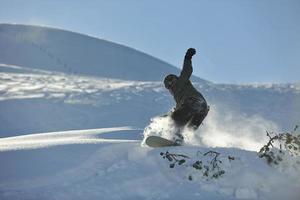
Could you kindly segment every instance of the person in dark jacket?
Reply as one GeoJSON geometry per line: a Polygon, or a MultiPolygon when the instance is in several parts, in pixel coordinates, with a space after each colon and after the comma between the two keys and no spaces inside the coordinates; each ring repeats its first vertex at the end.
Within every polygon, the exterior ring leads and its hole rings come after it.
{"type": "Polygon", "coordinates": [[[186,125],[191,128],[195,130],[199,127],[202,122],[207,115],[209,110],[209,107],[205,99],[201,93],[195,89],[190,80],[193,71],[192,64],[192,56],[196,54],[196,50],[193,48],[189,48],[185,55],[183,64],[183,68],[179,77],[173,74],[170,74],[165,77],[164,82],[165,88],[168,89],[171,94],[176,102],[176,105],[174,109],[170,114],[176,125],[180,128],[186,125]]]}

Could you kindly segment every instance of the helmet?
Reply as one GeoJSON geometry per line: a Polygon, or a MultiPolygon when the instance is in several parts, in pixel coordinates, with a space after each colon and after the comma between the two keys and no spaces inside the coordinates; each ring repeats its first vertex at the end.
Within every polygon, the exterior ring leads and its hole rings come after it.
{"type": "Polygon", "coordinates": [[[177,76],[173,74],[170,74],[166,76],[164,80],[164,84],[166,89],[170,89],[178,79],[178,78],[177,76]]]}

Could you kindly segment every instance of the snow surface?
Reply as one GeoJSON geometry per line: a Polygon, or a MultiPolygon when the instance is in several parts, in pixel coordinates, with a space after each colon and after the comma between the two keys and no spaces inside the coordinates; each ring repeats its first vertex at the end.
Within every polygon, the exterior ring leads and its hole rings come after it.
{"type": "MultiPolygon", "coordinates": [[[[233,199],[300,199],[299,165],[295,164],[297,160],[289,160],[281,166],[271,167],[255,153],[267,140],[264,131],[275,131],[290,130],[300,120],[300,84],[270,84],[236,85],[214,84],[193,76],[196,87],[206,96],[211,108],[203,126],[196,132],[184,130],[185,146],[153,149],[142,145],[144,127],[148,126],[157,134],[163,129],[172,130],[172,124],[169,118],[156,117],[169,111],[174,103],[160,81],[167,73],[179,73],[179,70],[164,62],[130,48],[102,40],[71,32],[51,28],[19,25],[0,24],[0,47],[5,50],[0,52],[0,160],[1,164],[0,177],[0,199],[233,199]],[[210,162],[202,154],[210,150],[219,152],[225,174],[218,179],[208,179],[191,167],[193,161],[200,159],[210,162]],[[168,161],[160,156],[160,152],[187,154],[191,159],[183,165],[170,169],[168,161]],[[236,160],[229,160],[227,156],[234,156],[236,160]],[[188,176],[193,176],[192,182],[188,176]]],[[[162,131],[164,137],[172,137],[172,132],[162,131]]]]}
{"type": "Polygon", "coordinates": [[[119,131],[133,131],[129,128],[122,127],[108,129],[88,130],[20,136],[10,138],[0,139],[1,158],[0,187],[0,199],[139,199],[264,199],[298,199],[300,182],[299,181],[299,171],[295,170],[286,172],[269,166],[253,152],[232,148],[208,148],[196,146],[161,148],[154,149],[141,146],[140,141],[102,139],[101,135],[105,133],[114,134],[119,131]],[[202,159],[201,154],[209,150],[213,150],[221,153],[221,166],[226,172],[221,178],[214,180],[206,178],[198,171],[190,167],[191,163],[187,163],[181,167],[177,166],[173,169],[169,168],[169,162],[161,158],[160,153],[166,151],[188,155],[194,160],[202,159]],[[234,156],[235,160],[230,161],[227,156],[234,156]],[[188,180],[189,175],[193,177],[192,181],[188,180]]]}

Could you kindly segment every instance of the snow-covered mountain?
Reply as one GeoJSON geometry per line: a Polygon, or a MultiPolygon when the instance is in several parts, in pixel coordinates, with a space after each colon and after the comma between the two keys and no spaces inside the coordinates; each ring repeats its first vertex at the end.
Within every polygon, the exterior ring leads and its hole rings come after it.
{"type": "MultiPolygon", "coordinates": [[[[44,27],[2,24],[0,28],[0,50],[1,76],[1,111],[0,116],[6,125],[0,127],[0,135],[5,136],[47,131],[57,131],[82,128],[96,128],[106,126],[125,126],[129,125],[141,128],[147,124],[152,116],[167,112],[173,103],[169,95],[162,87],[161,81],[166,74],[173,73],[179,73],[179,69],[175,68],[164,62],[130,48],[103,40],[67,31],[44,27]],[[77,122],[82,120],[83,116],[82,110],[88,110],[94,114],[84,113],[87,123],[83,126],[77,122]],[[110,83],[108,79],[122,83],[117,87],[108,89],[110,83]],[[34,103],[38,109],[32,111],[31,106],[34,103]],[[66,121],[61,121],[57,116],[62,116],[66,121]],[[84,109],[77,110],[78,103],[84,109]],[[30,112],[31,118],[27,117],[30,112]],[[113,115],[114,121],[110,120],[113,115]],[[46,125],[43,121],[48,121],[46,125]],[[24,100],[16,100],[20,98],[24,100]]],[[[221,124],[234,122],[235,119],[227,120],[229,116],[244,115],[249,118],[256,116],[274,122],[280,128],[288,130],[298,123],[300,118],[300,104],[299,85],[293,84],[238,85],[215,84],[194,77],[194,81],[207,98],[210,105],[217,107],[217,111],[225,118],[221,124]]]]}
{"type": "Polygon", "coordinates": [[[127,80],[156,81],[160,81],[168,73],[177,73],[180,71],[167,63],[151,56],[128,47],[100,39],[68,31],[50,28],[25,25],[21,25],[1,24],[0,29],[0,40],[1,48],[6,49],[1,52],[1,62],[7,64],[40,69],[76,74],[86,75],[127,80]]]}
{"type": "Polygon", "coordinates": [[[222,153],[226,175],[220,182],[208,182],[189,170],[170,172],[164,160],[160,159],[159,153],[168,149],[149,149],[140,145],[143,135],[143,128],[149,124],[152,117],[168,112],[174,103],[171,97],[162,85],[162,80],[165,75],[171,73],[180,73],[179,69],[148,55],[128,47],[81,34],[52,28],[23,25],[0,24],[0,107],[0,160],[1,164],[0,177],[0,199],[98,199],[103,196],[107,199],[168,199],[172,198],[199,199],[269,199],[277,197],[279,199],[290,192],[292,200],[295,194],[294,190],[300,183],[291,184],[295,175],[280,173],[257,158],[255,152],[238,150],[231,147],[257,151],[266,141],[265,130],[272,131],[290,130],[295,125],[300,123],[300,84],[262,84],[240,85],[216,84],[193,76],[193,81],[209,102],[211,109],[208,116],[197,133],[187,140],[188,144],[193,146],[168,148],[172,152],[185,153],[197,158],[198,151],[204,152],[213,147],[229,147],[213,149],[222,153]],[[226,159],[227,154],[233,154],[238,157],[236,166],[226,159]],[[290,187],[281,192],[270,192],[286,184],[290,187]],[[191,173],[199,182],[190,182],[187,177],[191,173]]]}

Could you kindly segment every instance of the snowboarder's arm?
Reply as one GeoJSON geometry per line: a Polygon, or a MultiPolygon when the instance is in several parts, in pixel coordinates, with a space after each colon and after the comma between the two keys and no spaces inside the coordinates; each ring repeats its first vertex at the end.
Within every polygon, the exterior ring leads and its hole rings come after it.
{"type": "Polygon", "coordinates": [[[182,82],[188,81],[191,76],[192,72],[193,72],[192,63],[192,56],[195,55],[196,51],[194,48],[189,48],[186,53],[184,59],[183,68],[179,77],[180,81],[184,81],[182,82]]]}

